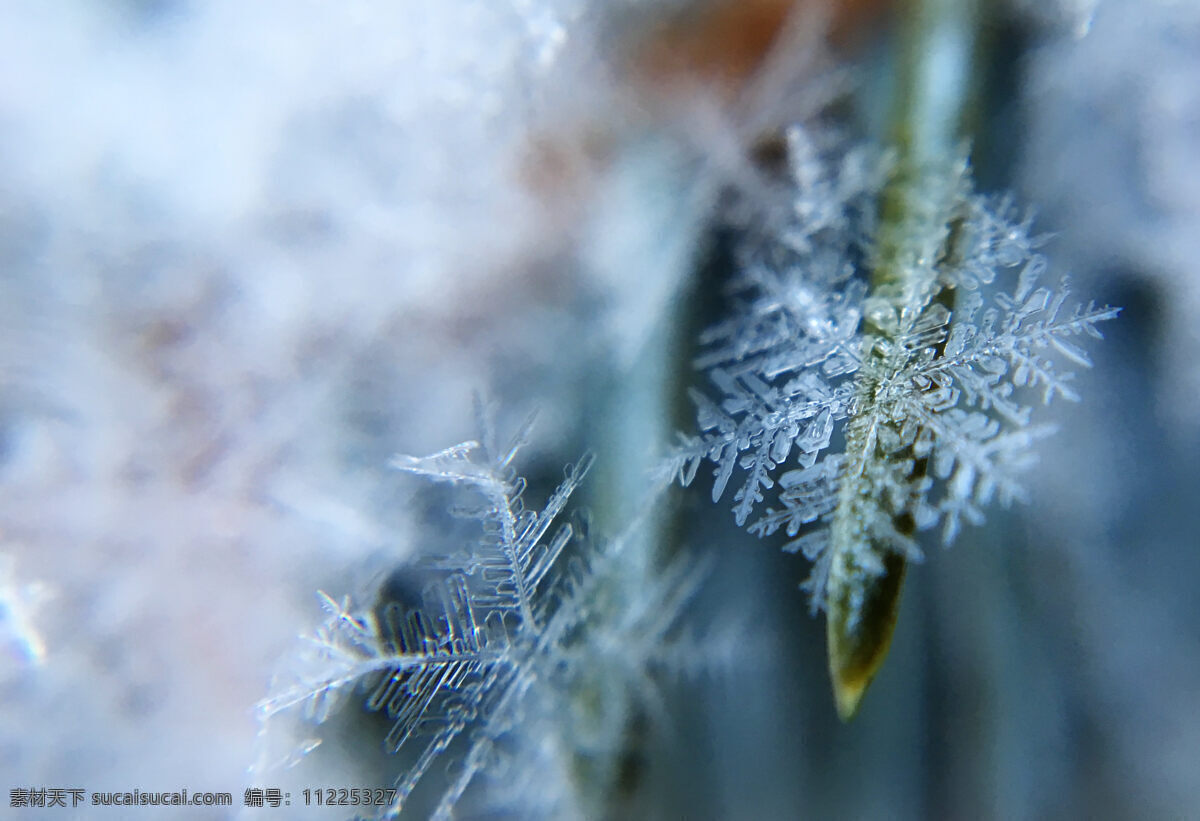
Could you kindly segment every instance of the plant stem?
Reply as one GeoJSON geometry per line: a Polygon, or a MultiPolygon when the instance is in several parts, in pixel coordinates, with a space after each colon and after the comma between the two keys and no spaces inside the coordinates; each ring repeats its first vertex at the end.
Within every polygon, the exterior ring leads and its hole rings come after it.
{"type": "Polygon", "coordinates": [[[864,320],[869,343],[856,383],[858,410],[846,427],[846,462],[831,530],[832,560],[826,599],[829,666],[838,713],[844,721],[854,717],[868,686],[887,656],[897,619],[908,548],[917,526],[911,511],[894,512],[887,538],[875,522],[885,487],[880,477],[896,476],[902,486],[924,478],[927,460],[913,459],[911,453],[889,453],[880,447],[880,426],[897,427],[903,421],[890,418],[882,404],[887,386],[896,373],[892,354],[904,329],[933,301],[944,301],[935,269],[950,233],[951,212],[959,191],[958,147],[967,103],[980,0],[907,0],[902,7],[890,141],[896,153],[896,167],[880,198],[880,218],[872,261],[871,291],[864,320]]]}

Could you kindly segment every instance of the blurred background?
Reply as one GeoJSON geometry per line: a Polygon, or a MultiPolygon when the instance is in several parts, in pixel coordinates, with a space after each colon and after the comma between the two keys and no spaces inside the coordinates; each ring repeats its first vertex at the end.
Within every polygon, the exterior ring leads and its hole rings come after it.
{"type": "MultiPolygon", "coordinates": [[[[258,731],[253,709],[299,634],[320,620],[314,591],[362,591],[421,550],[421,493],[386,466],[394,452],[427,453],[474,436],[472,391],[491,397],[505,432],[536,407],[541,415],[523,469],[544,490],[585,447],[599,451],[592,502],[603,525],[639,492],[636,478],[693,418],[684,396],[695,332],[720,315],[731,237],[720,221],[725,191],[753,191],[764,135],[849,101],[866,139],[888,107],[878,90],[903,6],[886,2],[789,3],[782,0],[498,0],[494,2],[67,0],[51,3],[0,2],[0,771],[4,787],[230,791],[239,806],[258,731]]],[[[853,724],[837,722],[825,670],[824,627],[797,590],[805,562],[737,530],[703,483],[680,493],[681,549],[716,549],[718,566],[689,619],[742,618],[750,652],[726,675],[668,685],[671,725],[644,745],[636,815],[655,818],[1189,818],[1200,808],[1200,505],[1200,4],[1183,0],[995,0],[982,24],[973,158],[979,184],[1034,207],[1053,269],[1071,274],[1076,295],[1125,307],[1078,382],[1083,404],[1052,406],[1044,417],[1060,425],[1029,478],[1031,504],[1003,511],[910,571],[893,652],[853,724]]]]}

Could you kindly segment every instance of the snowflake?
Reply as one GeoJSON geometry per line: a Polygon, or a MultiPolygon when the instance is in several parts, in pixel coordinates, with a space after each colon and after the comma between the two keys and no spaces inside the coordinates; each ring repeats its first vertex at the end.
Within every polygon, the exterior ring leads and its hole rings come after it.
{"type": "MultiPolygon", "coordinates": [[[[820,162],[807,153],[804,174],[793,172],[796,225],[764,235],[747,228],[734,315],[703,334],[704,351],[695,362],[719,391],[719,400],[695,389],[699,435],[682,436],[669,465],[683,484],[691,484],[702,461],[714,462],[713,500],[720,500],[740,467],[733,508],[736,521],[762,537],[785,531],[788,551],[801,551],[816,564],[806,586],[815,610],[824,605],[833,573],[839,587],[863,590],[863,581],[881,576],[888,553],[920,558],[916,532],[940,526],[946,544],[955,538],[964,522],[978,524],[987,503],[1021,498],[1019,474],[1035,460],[1033,444],[1052,429],[1032,423],[1031,391],[1039,390],[1044,404],[1056,396],[1077,400],[1064,360],[1080,367],[1092,364],[1077,338],[1100,336],[1097,325],[1118,315],[1118,308],[1070,303],[1068,284],[1042,285],[1047,265],[1027,217],[1021,217],[1008,198],[991,198],[971,191],[964,162],[919,171],[900,190],[902,218],[891,233],[876,230],[873,208],[882,199],[878,181],[888,176],[887,161],[820,162]],[[1009,291],[994,288],[1001,279],[1015,279],[1009,291]],[[774,503],[759,508],[778,484],[774,503]]],[[[791,145],[812,145],[795,128],[791,145]]]]}
{"type": "MultiPolygon", "coordinates": [[[[451,555],[426,558],[421,565],[435,574],[417,603],[389,601],[378,607],[356,609],[348,596],[339,600],[319,594],[327,616],[258,707],[264,724],[276,714],[301,706],[308,721],[323,724],[352,691],[364,692],[365,709],[385,715],[390,724],[382,745],[387,752],[405,754],[387,816],[397,815],[437,760],[451,763],[432,817],[450,818],[477,777],[487,775],[488,790],[475,798],[489,812],[552,818],[590,817],[594,814],[568,767],[584,755],[594,768],[617,764],[636,698],[653,693],[654,673],[682,673],[676,621],[706,571],[694,561],[679,560],[649,578],[632,558],[642,520],[607,545],[588,538],[569,562],[562,560],[567,545],[580,541],[570,522],[554,527],[591,465],[590,456],[566,468],[564,479],[540,511],[525,508],[525,481],[511,465],[528,432],[528,424],[503,451],[471,440],[426,457],[396,456],[394,468],[463,489],[463,502],[453,513],[482,525],[480,539],[451,555]]],[[[322,743],[308,738],[288,754],[289,767],[322,743]]],[[[615,772],[597,781],[610,784],[615,772]]]]}

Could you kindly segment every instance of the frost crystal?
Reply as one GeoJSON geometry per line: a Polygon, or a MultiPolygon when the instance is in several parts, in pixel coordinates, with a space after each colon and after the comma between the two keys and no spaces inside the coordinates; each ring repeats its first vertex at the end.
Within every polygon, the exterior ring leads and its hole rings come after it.
{"type": "MultiPolygon", "coordinates": [[[[1034,460],[1033,443],[1050,429],[1031,423],[1030,393],[1037,390],[1046,404],[1056,395],[1076,401],[1071,373],[1058,364],[1091,365],[1077,338],[1099,336],[1098,323],[1115,317],[1119,309],[1069,303],[1068,284],[1042,285],[1046,264],[1029,224],[1008,201],[971,192],[964,162],[943,169],[926,169],[907,187],[903,237],[873,236],[874,209],[886,163],[818,161],[809,153],[800,169],[793,161],[794,224],[765,236],[751,234],[743,250],[734,316],[704,333],[705,350],[696,361],[720,394],[718,400],[694,389],[700,434],[682,437],[671,464],[682,484],[690,484],[703,460],[714,462],[713,500],[721,499],[732,480],[735,521],[763,537],[783,530],[791,539],[784,549],[804,552],[816,565],[806,586],[815,608],[822,606],[834,553],[843,552],[839,572],[875,578],[888,551],[919,558],[915,532],[940,525],[944,542],[953,541],[963,522],[978,523],[993,497],[1005,503],[1022,495],[1017,474],[1034,460]],[[758,509],[778,483],[774,501],[758,509]],[[890,267],[902,276],[879,275],[890,267]]],[[[810,144],[792,132],[793,153],[810,144]]]]}
{"type": "MultiPolygon", "coordinates": [[[[463,488],[470,500],[454,512],[482,524],[482,539],[457,554],[424,561],[425,568],[442,574],[425,588],[420,604],[393,602],[356,611],[348,597],[339,601],[321,593],[327,619],[307,641],[307,650],[258,708],[264,720],[300,704],[311,722],[324,722],[338,703],[355,688],[365,693],[365,709],[386,715],[391,724],[383,743],[388,752],[404,752],[404,770],[395,781],[396,800],[386,814],[396,815],[439,758],[451,762],[433,817],[450,817],[477,776],[487,773],[489,788],[481,799],[487,811],[546,818],[592,817],[593,811],[568,768],[582,754],[593,768],[616,767],[634,697],[652,691],[651,672],[678,668],[675,620],[697,585],[703,569],[677,562],[651,579],[629,573],[637,565],[626,549],[634,533],[603,546],[588,542],[569,563],[561,557],[576,535],[568,522],[553,528],[591,465],[590,456],[566,469],[564,479],[540,511],[526,509],[522,500],[526,482],[511,467],[529,426],[503,451],[472,440],[426,457],[397,456],[395,468],[463,488]]],[[[307,739],[298,754],[312,751],[321,742],[307,739]]],[[[600,785],[610,784],[616,770],[596,779],[600,785]]]]}

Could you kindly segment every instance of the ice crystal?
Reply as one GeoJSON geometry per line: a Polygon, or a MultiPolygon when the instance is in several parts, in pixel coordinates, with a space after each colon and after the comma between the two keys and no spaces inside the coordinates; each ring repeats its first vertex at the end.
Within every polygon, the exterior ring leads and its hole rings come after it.
{"type": "MultiPolygon", "coordinates": [[[[682,437],[671,464],[683,484],[689,484],[705,459],[715,464],[712,498],[719,501],[740,468],[733,497],[735,521],[763,537],[783,530],[790,539],[784,549],[804,552],[816,565],[807,585],[815,609],[823,603],[834,553],[844,552],[842,572],[879,577],[887,551],[920,557],[915,532],[941,526],[943,542],[952,542],[964,522],[980,523],[983,509],[994,498],[1004,503],[1021,496],[1019,473],[1035,460],[1034,443],[1051,429],[1031,422],[1033,390],[1047,403],[1056,395],[1075,401],[1071,372],[1061,365],[1090,366],[1079,337],[1099,337],[1098,323],[1115,317],[1119,309],[1071,301],[1067,282],[1043,285],[1046,265],[1030,223],[1006,198],[993,198],[971,191],[965,161],[920,170],[904,187],[902,235],[875,234],[873,210],[886,163],[810,160],[801,174],[793,162],[794,226],[765,237],[749,228],[735,289],[740,298],[733,316],[703,334],[704,351],[696,361],[720,395],[693,390],[700,434],[682,437]],[[778,484],[772,502],[759,507],[778,484]]],[[[793,131],[792,147],[810,144],[793,131]]]]}
{"type": "MultiPolygon", "coordinates": [[[[425,560],[426,569],[443,573],[427,586],[418,605],[393,601],[380,607],[355,609],[351,601],[320,594],[328,618],[307,641],[308,648],[259,707],[263,719],[302,704],[307,718],[320,724],[350,691],[365,692],[365,709],[385,714],[391,723],[383,743],[387,752],[407,751],[406,766],[395,782],[396,799],[387,814],[396,815],[438,758],[453,762],[433,815],[448,818],[478,776],[487,772],[489,788],[480,800],[489,811],[519,812],[521,817],[588,817],[593,811],[568,771],[574,756],[584,756],[593,768],[616,767],[635,694],[646,695],[654,669],[676,669],[681,649],[674,640],[675,621],[704,571],[695,564],[675,563],[651,579],[631,577],[627,547],[637,528],[606,545],[588,539],[569,563],[561,557],[577,535],[570,522],[554,527],[591,464],[590,456],[566,468],[564,479],[540,511],[527,509],[522,500],[526,484],[511,464],[524,439],[524,432],[500,452],[472,440],[426,457],[397,456],[392,463],[398,469],[469,490],[470,501],[454,513],[482,523],[482,539],[456,554],[425,560]]],[[[307,753],[321,742],[309,739],[298,753],[307,753]]],[[[615,770],[595,780],[610,784],[615,770]]]]}

